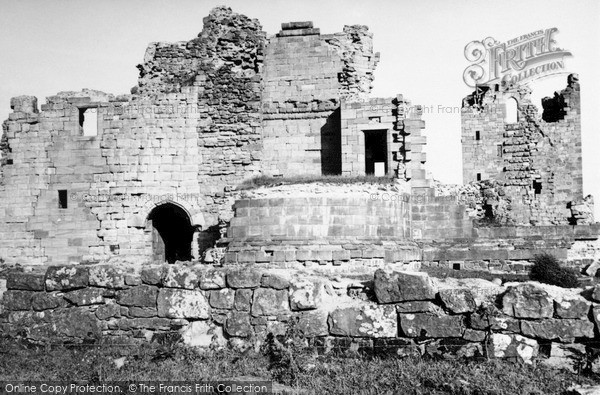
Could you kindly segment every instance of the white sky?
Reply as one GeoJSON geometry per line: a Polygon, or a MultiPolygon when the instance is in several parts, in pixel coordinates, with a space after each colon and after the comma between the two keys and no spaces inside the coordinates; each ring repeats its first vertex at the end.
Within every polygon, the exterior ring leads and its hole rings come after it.
{"type": "MultiPolygon", "coordinates": [[[[418,1],[316,0],[289,1],[279,0],[171,0],[105,0],[87,1],[65,0],[0,0],[0,119],[8,118],[10,97],[24,94],[37,96],[40,104],[45,103],[45,97],[64,90],[96,89],[115,94],[126,93],[138,82],[136,64],[141,63],[147,43],[154,41],[179,41],[193,39],[202,30],[202,20],[214,6],[228,5],[235,11],[259,20],[267,34],[277,34],[282,22],[311,20],[324,33],[340,32],[345,24],[365,24],[374,34],[375,50],[381,52],[381,60],[375,73],[373,97],[392,97],[400,92],[413,103],[433,107],[433,112],[425,114],[428,158],[427,167],[437,179],[452,183],[462,183],[460,137],[460,106],[463,97],[472,91],[462,81],[463,70],[469,65],[463,54],[465,44],[491,36],[501,42],[541,29],[556,27],[560,30],[555,36],[558,46],[572,52],[574,56],[566,60],[567,71],[579,73],[582,90],[582,123],[584,170],[584,192],[597,198],[596,218],[600,218],[600,154],[599,121],[596,116],[600,110],[600,2],[596,0],[580,0],[571,3],[564,0],[503,1],[429,0],[418,1]]],[[[538,99],[566,87],[565,75],[540,82],[534,96],[538,99]]]]}

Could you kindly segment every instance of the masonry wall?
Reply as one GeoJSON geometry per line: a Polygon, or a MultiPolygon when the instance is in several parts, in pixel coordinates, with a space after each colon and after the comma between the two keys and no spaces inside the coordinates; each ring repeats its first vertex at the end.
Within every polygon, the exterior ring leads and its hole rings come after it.
{"type": "Polygon", "coordinates": [[[313,27],[312,22],[282,23],[282,30],[275,36],[269,39],[265,55],[264,79],[265,83],[262,99],[263,123],[264,170],[268,174],[279,176],[334,174],[341,174],[340,127],[340,116],[339,107],[341,98],[365,99],[370,91],[378,55],[373,53],[372,37],[365,26],[345,26],[343,33],[321,35],[319,29],[313,27]]]}
{"type": "Polygon", "coordinates": [[[145,267],[140,271],[107,265],[55,266],[39,273],[11,272],[6,280],[7,290],[0,297],[0,328],[5,335],[44,344],[62,342],[77,343],[113,339],[136,338],[147,341],[162,333],[179,333],[187,345],[207,347],[231,347],[240,351],[263,344],[268,334],[285,335],[288,328],[293,328],[320,352],[343,352],[350,350],[379,354],[389,353],[400,357],[412,355],[513,358],[525,362],[558,363],[573,370],[586,354],[595,354],[596,348],[599,292],[595,287],[587,297],[578,289],[563,290],[535,283],[514,283],[501,286],[483,280],[443,281],[429,278],[426,274],[376,270],[361,279],[340,276],[330,279],[314,272],[270,269],[170,265],[145,267]]]}
{"type": "Polygon", "coordinates": [[[219,237],[218,225],[230,215],[233,198],[226,194],[240,181],[259,173],[261,127],[260,106],[262,53],[266,37],[258,22],[232,12],[227,8],[216,8],[205,20],[205,26],[198,38],[186,43],[167,44],[155,43],[150,45],[140,69],[140,81],[133,94],[116,97],[95,91],[63,92],[48,98],[38,111],[36,98],[16,97],[11,104],[14,111],[4,126],[2,177],[0,195],[3,202],[0,224],[0,257],[9,263],[48,264],[59,262],[94,262],[111,260],[140,262],[152,260],[152,238],[147,219],[155,206],[170,202],[182,208],[195,228],[192,256],[197,257],[219,237]],[[80,109],[89,108],[98,112],[97,136],[84,136],[79,117],[80,109]],[[69,207],[60,209],[58,203],[58,190],[67,190],[69,207]]]}
{"type": "Polygon", "coordinates": [[[553,98],[546,98],[543,102],[545,109],[543,114],[538,114],[537,109],[530,101],[530,91],[527,87],[514,86],[500,87],[496,85],[478,87],[476,93],[464,99],[462,115],[463,171],[464,183],[488,179],[498,181],[512,199],[513,213],[517,222],[541,225],[552,224],[567,224],[574,221],[571,217],[570,204],[583,200],[580,111],[579,106],[579,85],[576,75],[570,75],[567,87],[553,98]],[[517,122],[506,123],[506,105],[511,99],[517,102],[517,122]]]}

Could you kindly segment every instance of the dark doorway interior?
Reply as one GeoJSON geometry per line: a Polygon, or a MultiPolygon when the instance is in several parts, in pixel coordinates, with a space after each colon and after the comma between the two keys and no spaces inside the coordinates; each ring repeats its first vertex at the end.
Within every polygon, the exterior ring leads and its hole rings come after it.
{"type": "Polygon", "coordinates": [[[365,131],[365,168],[367,176],[375,174],[375,162],[384,162],[384,174],[388,173],[387,164],[387,130],[375,130],[371,131],[365,131]]]}
{"type": "Polygon", "coordinates": [[[170,203],[165,203],[153,209],[148,218],[151,226],[152,232],[153,256],[154,260],[172,263],[176,261],[188,261],[192,259],[191,250],[191,246],[194,230],[191,224],[190,219],[186,212],[178,206],[170,203]]]}

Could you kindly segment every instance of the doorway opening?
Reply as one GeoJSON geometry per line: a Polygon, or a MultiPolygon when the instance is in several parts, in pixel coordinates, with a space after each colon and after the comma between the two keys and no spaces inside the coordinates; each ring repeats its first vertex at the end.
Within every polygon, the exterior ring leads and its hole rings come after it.
{"type": "Polygon", "coordinates": [[[190,218],[184,209],[172,203],[165,203],[154,208],[148,216],[149,227],[151,228],[152,236],[153,260],[158,261],[172,263],[179,261],[189,261],[192,257],[192,241],[194,232],[194,228],[191,224],[190,218]]]}
{"type": "Polygon", "coordinates": [[[387,165],[388,156],[387,141],[387,130],[373,130],[371,131],[365,131],[365,170],[367,175],[384,176],[387,174],[388,170],[387,165]]]}

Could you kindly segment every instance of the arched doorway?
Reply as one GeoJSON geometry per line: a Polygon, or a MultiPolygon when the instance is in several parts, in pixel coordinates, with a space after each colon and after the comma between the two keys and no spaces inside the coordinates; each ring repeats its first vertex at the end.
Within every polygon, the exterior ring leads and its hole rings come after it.
{"type": "Polygon", "coordinates": [[[176,260],[183,261],[191,260],[192,256],[192,244],[194,228],[191,224],[190,217],[184,209],[173,203],[164,203],[154,208],[150,213],[148,217],[148,226],[151,228],[152,236],[153,260],[158,261],[166,261],[173,264],[176,260]]]}

